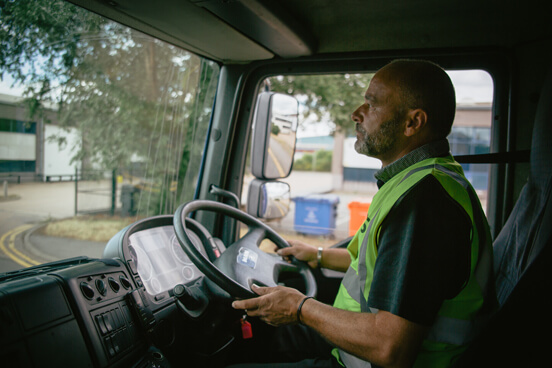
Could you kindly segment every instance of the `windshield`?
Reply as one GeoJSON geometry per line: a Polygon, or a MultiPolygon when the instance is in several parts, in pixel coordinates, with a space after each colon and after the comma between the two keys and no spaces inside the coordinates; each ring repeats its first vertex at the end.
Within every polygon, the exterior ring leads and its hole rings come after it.
{"type": "Polygon", "coordinates": [[[215,63],[62,1],[39,0],[35,1],[8,1],[0,3],[0,178],[3,190],[0,194],[0,273],[73,256],[100,257],[106,243],[118,230],[142,217],[173,213],[178,205],[194,198],[220,67],[215,63]],[[53,244],[47,249],[34,249],[32,239],[47,235],[53,244]],[[55,238],[73,238],[83,240],[66,247],[55,238]]]}

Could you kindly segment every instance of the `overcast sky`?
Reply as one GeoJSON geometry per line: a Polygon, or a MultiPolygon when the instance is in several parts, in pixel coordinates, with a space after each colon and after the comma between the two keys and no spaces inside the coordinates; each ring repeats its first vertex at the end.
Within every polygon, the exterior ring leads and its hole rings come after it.
{"type": "Polygon", "coordinates": [[[487,72],[480,70],[473,70],[469,71],[449,71],[448,73],[455,87],[456,93],[456,98],[458,103],[469,103],[492,102],[493,92],[493,85],[491,77],[487,72]]]}
{"type": "Polygon", "coordinates": [[[20,87],[18,88],[12,88],[11,86],[13,82],[13,80],[10,76],[6,75],[5,74],[4,79],[5,80],[0,81],[0,93],[2,94],[6,94],[14,96],[20,96],[23,92],[24,89],[20,87]]]}

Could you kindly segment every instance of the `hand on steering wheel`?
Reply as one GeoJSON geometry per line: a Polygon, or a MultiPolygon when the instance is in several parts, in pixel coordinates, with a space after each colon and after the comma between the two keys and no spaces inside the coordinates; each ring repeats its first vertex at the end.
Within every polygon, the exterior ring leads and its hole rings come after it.
{"type": "MultiPolygon", "coordinates": [[[[306,263],[295,260],[291,263],[284,261],[281,257],[266,253],[258,248],[263,239],[269,239],[279,248],[289,247],[288,243],[270,227],[254,217],[233,207],[217,202],[205,200],[196,200],[182,205],[176,210],[173,221],[176,236],[181,246],[192,262],[213,282],[232,296],[230,297],[246,299],[258,296],[251,289],[252,284],[263,286],[277,286],[280,273],[285,272],[292,272],[302,276],[306,286],[306,296],[316,296],[316,283],[313,273],[306,263]],[[247,225],[249,230],[245,236],[229,246],[213,263],[194,246],[187,233],[187,225],[185,220],[189,214],[199,210],[206,210],[216,212],[235,219],[247,225]]],[[[201,240],[205,242],[213,242],[212,238],[201,240]]],[[[211,247],[211,244],[204,244],[205,247],[211,247]]]]}

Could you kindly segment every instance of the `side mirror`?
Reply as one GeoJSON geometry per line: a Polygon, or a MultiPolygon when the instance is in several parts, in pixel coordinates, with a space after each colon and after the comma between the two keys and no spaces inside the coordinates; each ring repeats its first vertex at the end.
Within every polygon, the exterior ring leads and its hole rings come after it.
{"type": "Polygon", "coordinates": [[[278,219],[284,217],[289,211],[291,201],[289,184],[276,181],[267,182],[259,179],[254,179],[250,184],[247,203],[247,213],[255,217],[267,220],[278,219]]]}
{"type": "Polygon", "coordinates": [[[284,178],[288,176],[291,171],[295,151],[296,137],[296,133],[298,122],[298,103],[296,99],[287,95],[270,92],[265,92],[260,94],[256,107],[252,146],[252,158],[251,167],[252,173],[256,178],[267,180],[284,178]]]}

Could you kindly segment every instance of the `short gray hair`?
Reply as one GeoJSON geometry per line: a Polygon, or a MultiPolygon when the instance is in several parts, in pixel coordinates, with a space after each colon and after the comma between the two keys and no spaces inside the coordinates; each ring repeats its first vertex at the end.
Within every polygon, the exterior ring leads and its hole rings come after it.
{"type": "Polygon", "coordinates": [[[391,71],[394,78],[400,90],[401,100],[405,104],[405,108],[411,109],[415,109],[419,108],[425,111],[428,117],[428,123],[437,138],[445,138],[450,132],[454,120],[456,109],[456,100],[454,87],[450,78],[443,68],[433,62],[424,60],[418,60],[401,59],[393,61],[382,68],[391,71]]]}

